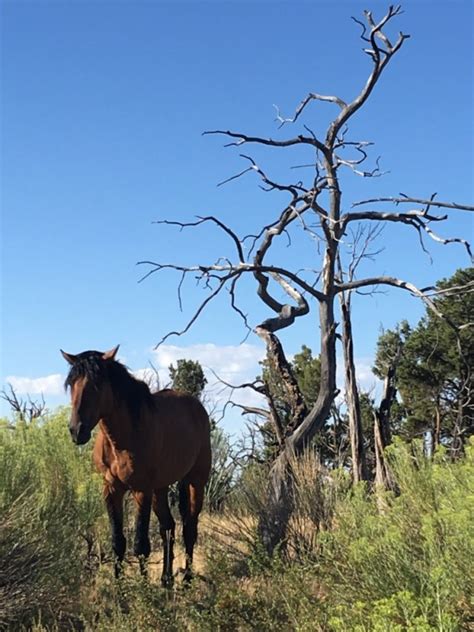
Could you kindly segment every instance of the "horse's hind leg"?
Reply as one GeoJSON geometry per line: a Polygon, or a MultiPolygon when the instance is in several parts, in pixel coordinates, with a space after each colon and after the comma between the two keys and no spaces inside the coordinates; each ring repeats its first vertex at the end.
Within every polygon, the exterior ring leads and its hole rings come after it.
{"type": "Polygon", "coordinates": [[[173,563],[174,555],[173,550],[175,531],[175,522],[171,513],[168,502],[168,488],[164,488],[155,491],[153,495],[153,509],[158,518],[160,526],[160,532],[163,542],[163,570],[161,580],[162,585],[167,588],[171,587],[173,583],[173,563]]]}
{"type": "Polygon", "coordinates": [[[192,578],[192,567],[194,547],[197,539],[198,528],[198,518],[202,508],[204,495],[204,490],[205,484],[198,481],[192,481],[185,479],[179,484],[179,506],[183,524],[183,534],[186,556],[186,563],[184,577],[184,581],[190,581],[192,578]]]}
{"type": "Polygon", "coordinates": [[[140,571],[142,575],[146,575],[146,561],[149,556],[151,550],[149,536],[149,529],[151,506],[151,495],[136,491],[133,495],[137,506],[137,515],[135,536],[134,545],[134,555],[139,559],[140,571]]]}
{"type": "Polygon", "coordinates": [[[126,540],[123,533],[123,500],[125,489],[120,485],[112,485],[106,482],[104,488],[104,498],[110,522],[112,538],[112,547],[115,558],[114,567],[115,577],[118,578],[121,572],[122,562],[124,557],[126,546],[126,540]]]}

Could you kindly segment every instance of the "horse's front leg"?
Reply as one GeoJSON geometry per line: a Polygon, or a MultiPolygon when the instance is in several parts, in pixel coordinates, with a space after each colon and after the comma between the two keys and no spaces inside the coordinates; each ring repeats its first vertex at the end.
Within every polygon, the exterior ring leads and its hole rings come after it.
{"type": "Polygon", "coordinates": [[[149,529],[151,506],[152,499],[151,494],[146,494],[142,492],[134,492],[133,494],[137,507],[137,515],[134,548],[134,554],[139,560],[141,574],[146,576],[146,561],[149,556],[151,550],[149,536],[149,529]]]}
{"type": "Polygon", "coordinates": [[[162,585],[167,588],[171,588],[173,583],[173,564],[174,552],[173,552],[175,532],[175,522],[171,513],[168,502],[168,487],[163,489],[155,490],[153,496],[153,509],[158,518],[160,526],[160,532],[163,543],[163,571],[161,579],[162,585]]]}
{"type": "Polygon", "coordinates": [[[110,522],[112,539],[112,547],[114,554],[114,570],[116,579],[120,575],[126,547],[126,540],[123,533],[123,499],[125,492],[125,488],[118,482],[113,484],[106,482],[104,488],[104,497],[110,522]]]}

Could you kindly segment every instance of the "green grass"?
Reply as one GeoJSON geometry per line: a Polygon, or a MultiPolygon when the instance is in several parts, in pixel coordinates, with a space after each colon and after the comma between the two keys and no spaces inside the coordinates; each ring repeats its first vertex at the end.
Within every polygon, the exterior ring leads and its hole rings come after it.
{"type": "Polygon", "coordinates": [[[248,472],[224,513],[204,528],[200,546],[206,557],[204,570],[187,591],[177,582],[174,592],[163,591],[155,581],[146,582],[133,569],[118,583],[112,579],[108,527],[102,499],[100,478],[92,469],[90,447],[79,449],[71,443],[67,430],[67,411],[62,409],[43,422],[0,427],[0,626],[4,629],[130,631],[234,630],[357,631],[449,631],[474,629],[473,574],[474,526],[474,443],[469,446],[463,459],[453,464],[441,451],[432,462],[424,458],[420,445],[393,444],[387,454],[400,491],[398,495],[386,493],[381,502],[362,485],[351,489],[345,472],[336,472],[329,480],[310,454],[295,469],[297,511],[291,523],[286,556],[269,561],[262,552],[256,536],[257,513],[264,499],[264,471],[248,472]]]}

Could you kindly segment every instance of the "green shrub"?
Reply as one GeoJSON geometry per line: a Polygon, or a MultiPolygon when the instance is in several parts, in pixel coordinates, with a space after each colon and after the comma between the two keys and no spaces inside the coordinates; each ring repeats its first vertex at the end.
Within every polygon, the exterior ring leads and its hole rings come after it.
{"type": "Polygon", "coordinates": [[[40,615],[44,619],[72,615],[80,609],[81,583],[91,564],[94,546],[99,537],[97,530],[104,511],[99,480],[91,471],[90,450],[79,451],[73,446],[67,431],[67,412],[62,410],[48,419],[27,424],[19,421],[12,427],[1,427],[0,432],[0,554],[2,561],[0,568],[0,622],[4,627],[19,623],[26,625],[40,615]]]}
{"type": "Polygon", "coordinates": [[[423,457],[421,446],[414,444],[411,449],[399,442],[390,448],[388,455],[400,492],[397,496],[387,495],[384,513],[379,513],[374,495],[368,495],[362,486],[354,489],[350,496],[339,500],[332,531],[322,534],[322,552],[320,573],[334,602],[343,613],[333,619],[331,626],[335,629],[385,629],[379,625],[391,623],[394,629],[426,630],[431,629],[453,630],[472,615],[472,588],[474,581],[472,554],[474,547],[474,495],[474,447],[469,447],[465,460],[452,463],[440,453],[434,463],[423,457]]]}
{"type": "Polygon", "coordinates": [[[102,498],[100,477],[92,471],[90,448],[77,449],[68,436],[65,410],[42,422],[0,427],[0,626],[8,629],[57,630],[64,629],[135,632],[284,630],[302,632],[456,631],[469,628],[474,619],[472,552],[474,548],[474,443],[469,446],[463,459],[452,463],[440,450],[432,461],[425,458],[421,445],[396,443],[386,452],[400,493],[386,493],[381,501],[366,485],[351,487],[345,471],[325,472],[310,453],[293,466],[296,510],[290,525],[286,555],[269,560],[262,551],[257,534],[258,513],[265,502],[266,470],[257,466],[247,468],[224,514],[214,514],[202,523],[200,542],[208,557],[203,577],[199,575],[186,590],[177,579],[174,591],[166,591],[129,568],[120,582],[114,582],[110,568],[96,562],[110,541],[102,498]]]}

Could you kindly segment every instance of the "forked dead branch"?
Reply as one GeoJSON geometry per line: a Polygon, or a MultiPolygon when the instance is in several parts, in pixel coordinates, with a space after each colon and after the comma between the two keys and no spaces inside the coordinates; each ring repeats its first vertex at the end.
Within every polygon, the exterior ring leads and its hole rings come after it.
{"type": "MultiPolygon", "coordinates": [[[[387,31],[402,13],[400,6],[391,6],[378,22],[370,11],[365,11],[363,19],[353,18],[361,28],[361,38],[371,63],[369,75],[357,96],[349,102],[336,95],[321,95],[313,91],[302,99],[292,116],[286,118],[277,107],[277,135],[309,116],[310,106],[337,105],[338,113],[328,126],[324,135],[318,136],[307,123],[294,136],[269,138],[227,130],[213,130],[204,133],[228,137],[227,147],[247,148],[240,156],[248,165],[237,174],[226,179],[221,185],[254,172],[265,191],[279,192],[288,198],[276,212],[274,220],[254,229],[253,234],[241,237],[226,223],[214,216],[200,217],[193,223],[163,220],[161,224],[196,229],[212,224],[225,233],[230,240],[231,252],[215,261],[188,266],[177,263],[141,261],[148,269],[144,277],[169,270],[179,273],[178,296],[187,277],[195,277],[209,292],[181,331],[168,332],[162,339],[185,333],[214,298],[225,291],[229,292],[231,309],[235,310],[248,328],[252,319],[238,303],[237,294],[240,280],[251,275],[256,283],[256,293],[270,313],[266,320],[252,325],[254,332],[265,342],[268,360],[281,378],[292,414],[291,433],[284,434],[269,401],[269,418],[273,421],[282,449],[271,470],[266,515],[261,516],[260,531],[267,550],[271,552],[283,540],[292,505],[290,462],[294,454],[298,455],[326,422],[337,393],[336,378],[336,342],[339,336],[335,310],[341,296],[349,364],[351,355],[350,292],[387,286],[403,289],[422,300],[443,319],[432,298],[433,288],[419,288],[409,280],[383,275],[356,279],[357,255],[353,254],[349,261],[341,245],[351,239],[351,226],[374,223],[378,226],[400,223],[417,232],[422,248],[426,250],[425,237],[447,245],[462,245],[472,260],[470,244],[462,237],[442,238],[431,228],[448,220],[448,215],[433,214],[433,208],[472,211],[474,207],[466,204],[440,201],[434,197],[412,197],[402,194],[354,202],[352,210],[344,212],[341,205],[341,175],[346,169],[362,179],[382,176],[377,157],[374,166],[367,167],[371,142],[348,139],[349,122],[368,100],[385,69],[410,36],[400,32],[394,36],[387,31]],[[311,310],[315,303],[319,310],[321,372],[320,389],[313,407],[308,411],[277,333],[292,325],[311,310]],[[297,173],[311,174],[305,180],[283,183],[275,181],[248,151],[251,146],[260,146],[277,151],[298,147],[306,158],[297,173]],[[269,255],[274,253],[278,236],[287,235],[290,244],[297,229],[309,235],[314,254],[314,268],[301,270],[301,259],[295,251],[292,265],[268,263],[269,255]]],[[[353,440],[353,458],[355,464],[361,441],[353,440]]],[[[348,375],[346,383],[355,385],[355,375],[348,375]]],[[[364,477],[362,463],[358,477],[364,477]]]]}

